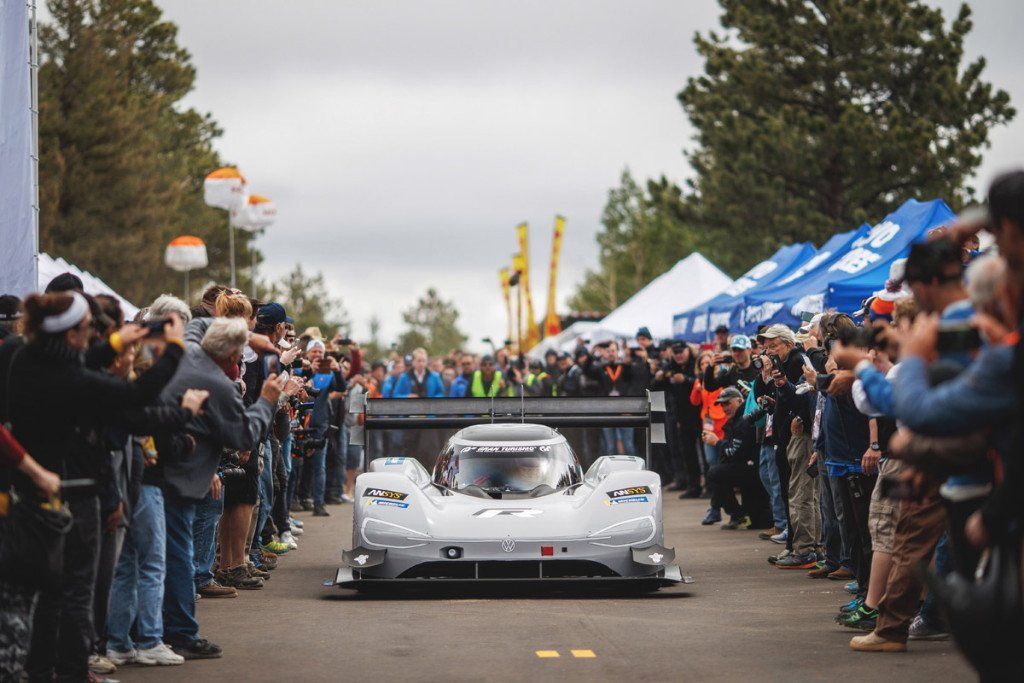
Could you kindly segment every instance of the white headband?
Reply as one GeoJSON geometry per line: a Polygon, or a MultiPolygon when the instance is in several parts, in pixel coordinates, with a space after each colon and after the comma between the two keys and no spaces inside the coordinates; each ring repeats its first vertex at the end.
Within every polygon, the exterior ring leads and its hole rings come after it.
{"type": "Polygon", "coordinates": [[[45,317],[42,322],[41,328],[44,332],[52,334],[64,332],[75,327],[82,321],[89,310],[89,305],[85,298],[79,293],[73,291],[68,293],[72,296],[72,302],[69,308],[61,313],[45,317]]]}
{"type": "Polygon", "coordinates": [[[313,348],[317,346],[326,351],[325,343],[321,340],[317,339],[312,339],[307,343],[306,350],[308,352],[313,348]]]}

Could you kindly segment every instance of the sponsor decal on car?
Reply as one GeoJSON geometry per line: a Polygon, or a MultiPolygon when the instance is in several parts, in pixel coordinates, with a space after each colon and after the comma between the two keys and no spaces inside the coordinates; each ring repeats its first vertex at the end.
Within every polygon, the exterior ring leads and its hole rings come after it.
{"type": "Polygon", "coordinates": [[[630,487],[607,491],[606,493],[610,499],[651,494],[651,489],[647,486],[633,486],[635,487],[630,487]]]}
{"type": "Polygon", "coordinates": [[[523,446],[464,446],[460,449],[460,453],[469,453],[473,452],[480,453],[523,453],[550,452],[552,446],[544,445],[525,445],[523,446]]]}
{"type": "Polygon", "coordinates": [[[605,501],[605,504],[609,506],[632,503],[645,503],[649,502],[649,498],[646,496],[626,496],[605,501]]]}
{"type": "Polygon", "coordinates": [[[405,509],[409,507],[409,503],[386,499],[372,498],[367,501],[367,505],[372,505],[401,508],[399,509],[405,509]]]}
{"type": "Polygon", "coordinates": [[[489,508],[482,509],[474,513],[473,516],[483,518],[491,518],[499,516],[512,516],[522,518],[531,518],[542,514],[544,510],[528,508],[489,508]]]}
{"type": "Polygon", "coordinates": [[[364,497],[373,498],[382,498],[401,501],[407,498],[409,494],[378,488],[365,488],[363,495],[364,497]]]}

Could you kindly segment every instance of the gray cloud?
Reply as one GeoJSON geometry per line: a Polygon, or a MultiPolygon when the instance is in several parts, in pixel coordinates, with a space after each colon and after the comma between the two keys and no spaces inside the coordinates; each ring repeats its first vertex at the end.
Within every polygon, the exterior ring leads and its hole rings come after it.
{"type": "MultiPolygon", "coordinates": [[[[369,315],[379,314],[389,337],[400,331],[400,312],[431,284],[457,303],[472,337],[504,335],[504,314],[496,272],[516,248],[513,228],[521,219],[530,221],[536,308],[544,308],[551,226],[555,212],[569,218],[560,279],[560,302],[597,255],[593,239],[607,191],[627,165],[640,177],[664,174],[681,181],[689,172],[681,153],[692,132],[674,96],[701,64],[692,46],[693,33],[717,26],[718,8],[713,0],[621,2],[587,0],[550,2],[321,2],[163,0],[160,7],[180,26],[180,40],[194,55],[199,85],[187,102],[214,115],[227,131],[218,148],[249,175],[254,190],[270,195],[279,205],[279,221],[261,241],[268,273],[279,277],[297,261],[325,274],[335,293],[341,295],[363,335],[369,315]]],[[[976,28],[967,46],[970,56],[983,51],[989,59],[987,77],[1022,102],[1024,81],[1010,27],[1024,24],[1023,4],[1005,0],[974,3],[976,28]]],[[[1024,126],[1016,123],[993,134],[994,146],[978,176],[983,185],[995,170],[1017,162],[1024,126]]],[[[959,4],[943,0],[947,15],[959,4]]]]}

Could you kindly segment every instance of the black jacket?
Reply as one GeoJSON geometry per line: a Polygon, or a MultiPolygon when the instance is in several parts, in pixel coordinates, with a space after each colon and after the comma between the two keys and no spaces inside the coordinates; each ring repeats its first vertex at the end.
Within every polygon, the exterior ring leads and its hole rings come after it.
{"type": "Polygon", "coordinates": [[[796,385],[800,382],[803,375],[804,353],[795,347],[782,362],[782,373],[788,381],[787,385],[781,388],[775,386],[774,382],[764,383],[759,372],[754,384],[755,397],[769,396],[776,401],[772,413],[772,437],[765,437],[765,443],[773,443],[784,449],[788,446],[791,434],[791,422],[793,417],[800,416],[806,426],[811,424],[811,401],[815,392],[797,395],[794,391],[796,385]]]}
{"type": "MultiPolygon", "coordinates": [[[[77,476],[101,477],[103,462],[81,462],[97,449],[85,444],[83,434],[95,432],[97,425],[107,424],[113,412],[152,403],[175,373],[182,355],[181,346],[169,343],[161,358],[136,381],[131,382],[84,367],[82,357],[61,344],[25,344],[21,339],[12,339],[0,346],[0,419],[11,421],[13,435],[43,467],[66,476],[71,468],[77,476]]],[[[19,491],[35,491],[29,480],[19,473],[0,473],[0,478],[9,477],[19,491]]]]}
{"type": "Polygon", "coordinates": [[[743,416],[739,411],[723,425],[724,436],[716,446],[720,462],[745,464],[752,467],[757,465],[759,458],[759,443],[757,437],[756,422],[763,416],[763,412],[759,409],[743,416]]]}

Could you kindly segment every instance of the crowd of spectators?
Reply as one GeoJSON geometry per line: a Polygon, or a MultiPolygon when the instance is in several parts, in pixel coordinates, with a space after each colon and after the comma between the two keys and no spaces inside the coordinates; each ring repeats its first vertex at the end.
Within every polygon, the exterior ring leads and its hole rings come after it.
{"type": "Polygon", "coordinates": [[[363,398],[484,398],[502,396],[637,396],[664,391],[666,443],[649,445],[642,429],[564,429],[584,468],[604,454],[648,455],[667,492],[709,501],[700,523],[734,532],[750,529],[780,549],[768,559],[779,570],[804,571],[809,579],[842,581],[852,598],[836,610],[839,625],[866,632],[849,643],[857,651],[904,652],[908,640],[947,638],[951,630],[978,669],[1005,673],[1018,664],[991,659],[992,644],[1019,632],[1019,623],[959,630],[953,592],[967,590],[989,548],[1015,540],[1019,562],[1022,511],[1020,304],[1024,290],[1024,171],[1002,175],[990,189],[986,217],[937,229],[892,268],[889,283],[852,316],[830,311],[806,316],[798,330],[776,323],[748,336],[720,327],[706,345],[657,340],[643,327],[632,340],[580,341],[571,353],[549,351],[541,358],[513,357],[509,345],[484,356],[456,351],[438,358],[419,348],[404,356],[394,351],[365,364],[359,345],[339,334],[328,340],[317,327],[298,332],[281,303],[253,301],[235,289],[211,285],[195,308],[170,295],[160,296],[127,325],[115,298],[87,296],[74,275],[59,275],[42,294],[0,300],[0,519],[18,505],[67,507],[71,530],[62,537],[59,581],[20,581],[0,564],[0,679],[96,679],[125,664],[170,665],[221,655],[221,649],[200,634],[195,603],[261,589],[304,531],[299,515],[330,516],[328,506],[353,502],[355,478],[369,457],[411,455],[431,463],[441,444],[432,430],[369,432],[365,448],[353,439],[363,398]],[[975,234],[983,226],[994,235],[996,247],[979,253],[975,234]],[[930,564],[933,578],[927,589],[921,566],[930,564]]]}

